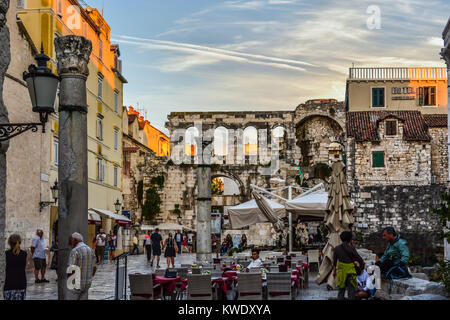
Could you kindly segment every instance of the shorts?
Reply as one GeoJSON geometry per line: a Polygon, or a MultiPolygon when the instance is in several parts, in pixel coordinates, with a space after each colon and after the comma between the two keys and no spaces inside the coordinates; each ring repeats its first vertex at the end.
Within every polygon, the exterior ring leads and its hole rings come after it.
{"type": "Polygon", "coordinates": [[[35,270],[40,270],[46,268],[46,259],[36,258],[33,259],[34,263],[34,266],[35,270]]]}
{"type": "Polygon", "coordinates": [[[159,247],[152,247],[152,252],[154,256],[161,256],[161,248],[159,247]]]}
{"type": "Polygon", "coordinates": [[[193,246],[193,243],[188,243],[188,246],[193,246]]]}
{"type": "Polygon", "coordinates": [[[103,257],[104,256],[105,248],[104,246],[97,246],[96,248],[96,252],[97,256],[103,257]]]}

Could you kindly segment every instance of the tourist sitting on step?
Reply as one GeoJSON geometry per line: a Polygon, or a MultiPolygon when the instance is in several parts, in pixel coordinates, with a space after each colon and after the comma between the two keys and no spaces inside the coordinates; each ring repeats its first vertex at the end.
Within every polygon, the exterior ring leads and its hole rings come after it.
{"type": "Polygon", "coordinates": [[[384,253],[379,259],[378,255],[377,258],[376,265],[379,266],[382,274],[386,279],[391,279],[410,278],[411,276],[408,270],[408,263],[410,255],[406,240],[401,238],[400,239],[400,235],[398,235],[393,227],[387,227],[383,229],[382,234],[383,238],[388,244],[386,249],[384,253]]]}

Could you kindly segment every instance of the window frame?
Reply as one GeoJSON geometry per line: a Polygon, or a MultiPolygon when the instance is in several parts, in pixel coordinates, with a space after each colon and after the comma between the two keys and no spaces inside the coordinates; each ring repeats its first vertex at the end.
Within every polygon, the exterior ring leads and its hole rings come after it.
{"type": "Polygon", "coordinates": [[[378,169],[382,169],[386,167],[385,154],[385,152],[380,150],[374,150],[376,151],[372,151],[372,168],[378,169]],[[379,154],[380,152],[383,156],[382,158],[383,160],[383,165],[381,166],[375,166],[375,153],[379,154]]]}
{"type": "Polygon", "coordinates": [[[98,90],[97,94],[99,99],[102,100],[103,100],[103,81],[104,77],[100,74],[98,76],[98,90]]]}
{"type": "Polygon", "coordinates": [[[104,131],[103,118],[101,115],[97,115],[97,125],[96,130],[97,128],[97,133],[96,135],[98,140],[103,141],[104,134],[103,136],[104,131]]]}
{"type": "Polygon", "coordinates": [[[114,92],[114,113],[117,115],[119,112],[119,93],[116,89],[114,92]]]}
{"type": "Polygon", "coordinates": [[[119,130],[116,128],[114,128],[113,137],[113,141],[114,151],[118,151],[119,143],[119,130]]]}
{"type": "Polygon", "coordinates": [[[417,88],[418,90],[418,106],[425,107],[437,107],[437,86],[422,86],[417,88]],[[426,93],[426,89],[428,89],[431,91],[435,91],[428,94],[429,99],[431,99],[431,97],[434,97],[434,104],[428,104],[428,100],[427,102],[425,101],[426,93]]]}
{"type": "Polygon", "coordinates": [[[59,164],[59,139],[56,137],[54,137],[53,140],[53,165],[58,166],[59,164]]]}
{"type": "Polygon", "coordinates": [[[386,120],[385,123],[385,132],[384,132],[386,137],[394,137],[398,135],[398,121],[393,119],[389,120],[386,120]],[[388,134],[388,122],[395,123],[395,134],[388,134]]]}
{"type": "Polygon", "coordinates": [[[374,86],[370,87],[370,106],[371,108],[378,109],[387,108],[387,104],[386,103],[387,99],[386,92],[386,87],[384,86],[374,86]],[[373,101],[374,89],[383,89],[383,96],[384,100],[383,102],[383,106],[375,106],[373,105],[373,101]]]}
{"type": "Polygon", "coordinates": [[[118,187],[118,167],[116,166],[114,166],[113,173],[113,183],[114,187],[118,187]]]}

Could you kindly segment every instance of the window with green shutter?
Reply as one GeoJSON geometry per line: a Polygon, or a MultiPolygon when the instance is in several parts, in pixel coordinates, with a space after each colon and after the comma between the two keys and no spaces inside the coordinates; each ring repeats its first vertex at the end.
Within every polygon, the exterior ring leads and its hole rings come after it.
{"type": "Polygon", "coordinates": [[[372,88],[372,107],[385,107],[385,105],[384,100],[385,100],[384,96],[385,92],[384,88],[372,88]]]}
{"type": "Polygon", "coordinates": [[[373,167],[384,167],[384,152],[380,151],[377,151],[372,153],[373,163],[373,167]]]}

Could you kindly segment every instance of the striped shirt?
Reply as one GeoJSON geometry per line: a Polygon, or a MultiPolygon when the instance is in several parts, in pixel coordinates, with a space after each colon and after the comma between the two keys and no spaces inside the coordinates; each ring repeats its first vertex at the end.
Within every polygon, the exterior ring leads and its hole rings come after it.
{"type": "Polygon", "coordinates": [[[95,258],[91,248],[84,243],[83,242],[79,242],[76,247],[72,249],[69,258],[69,265],[75,265],[79,267],[81,271],[81,291],[89,289],[91,285],[92,281],[94,260],[95,258]]]}

